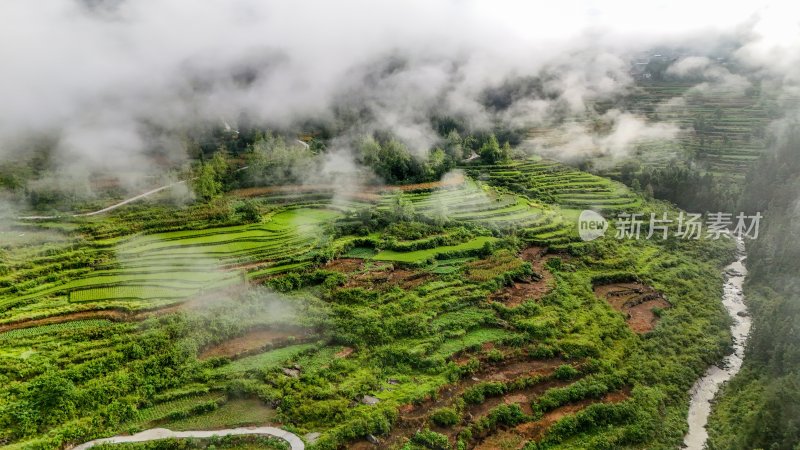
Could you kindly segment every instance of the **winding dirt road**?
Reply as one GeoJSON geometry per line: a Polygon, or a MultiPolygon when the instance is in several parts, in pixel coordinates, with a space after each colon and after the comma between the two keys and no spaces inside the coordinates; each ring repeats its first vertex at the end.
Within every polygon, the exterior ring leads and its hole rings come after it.
{"type": "Polygon", "coordinates": [[[42,216],[27,216],[17,217],[21,220],[45,220],[56,219],[62,217],[84,217],[98,215],[115,209],[130,203],[162,191],[177,185],[187,182],[184,180],[171,183],[167,185],[156,188],[146,192],[127,199],[120,202],[99,210],[85,213],[42,216]]]}
{"type": "Polygon", "coordinates": [[[118,436],[93,440],[77,446],[71,450],[84,450],[102,444],[112,444],[142,442],[156,440],[172,438],[209,438],[215,436],[248,435],[256,435],[269,436],[279,438],[288,442],[292,450],[304,450],[305,446],[302,440],[294,434],[278,428],[270,427],[244,427],[238,428],[218,430],[178,431],[174,431],[163,428],[156,428],[143,431],[132,435],[118,436]]]}
{"type": "MultiPolygon", "coordinates": [[[[63,217],[86,217],[101,214],[115,209],[130,203],[162,191],[180,184],[186,183],[186,180],[182,180],[165,185],[148,191],[107,207],[92,212],[71,214],[67,213],[58,215],[38,215],[17,217],[18,220],[48,220],[57,219],[63,217]]],[[[295,141],[301,145],[307,150],[311,147],[304,141],[297,139],[295,141]]],[[[249,166],[246,166],[236,169],[236,172],[240,172],[249,168],[249,166]]]]}

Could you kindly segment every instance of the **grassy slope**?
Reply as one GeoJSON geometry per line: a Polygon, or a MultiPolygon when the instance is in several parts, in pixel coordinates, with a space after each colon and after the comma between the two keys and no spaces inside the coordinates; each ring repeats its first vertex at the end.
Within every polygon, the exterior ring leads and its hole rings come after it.
{"type": "MultiPolygon", "coordinates": [[[[554,354],[574,363],[593,357],[596,376],[605,377],[631,389],[636,416],[602,427],[546,436],[555,448],[589,448],[604,443],[617,446],[646,442],[649,448],[670,448],[681,440],[689,385],[722,351],[729,338],[721,305],[718,267],[728,256],[726,244],[672,241],[630,242],[606,238],[588,244],[578,242],[574,227],[579,207],[602,204],[611,214],[626,208],[665,209],[665,205],[644,202],[617,184],[548,162],[524,161],[505,166],[472,168],[489,176],[486,183],[469,182],[457,189],[405,194],[420,214],[447,216],[495,236],[477,235],[456,249],[468,251],[490,241],[503,245],[547,244],[572,253],[571,259],[553,274],[559,288],[538,302],[511,309],[487,302],[486,295],[499,287],[495,281],[479,282],[464,278],[464,265],[477,256],[441,261],[418,269],[431,275],[421,284],[408,290],[377,285],[347,298],[337,286],[312,287],[282,301],[303,307],[303,314],[282,319],[258,299],[224,304],[219,311],[186,313],[138,324],[89,322],[38,332],[26,331],[20,339],[0,340],[0,375],[8,382],[0,394],[13,406],[38,388],[29,383],[51,366],[76,386],[76,411],[59,422],[39,425],[19,442],[45,436],[45,448],[67,436],[92,437],[116,432],[135,423],[124,419],[117,425],[111,418],[111,400],[92,407],[92,392],[108,394],[107,382],[121,389],[117,402],[142,410],[153,407],[153,393],[163,396],[197,384],[225,395],[218,413],[198,413],[165,424],[227,426],[238,422],[234,399],[241,396],[281,405],[274,417],[303,431],[324,431],[319,447],[340,443],[369,432],[382,433],[401,405],[424,399],[459,379],[459,369],[449,362],[457,352],[485,359],[484,343],[491,342],[501,350],[501,359],[518,354],[554,354]],[[265,312],[276,321],[302,322],[322,330],[330,340],[281,348],[233,362],[196,362],[192,349],[237,333],[258,322],[265,312]],[[653,333],[642,338],[629,331],[621,316],[591,293],[594,278],[621,273],[640,278],[665,293],[673,304],[653,333]],[[294,382],[278,369],[295,363],[303,368],[303,383],[294,382]],[[382,400],[377,406],[354,404],[364,394],[374,394],[382,400]],[[347,359],[335,356],[345,344],[357,351],[347,359]],[[132,375],[148,382],[150,387],[129,384],[132,375]],[[144,376],[143,368],[158,367],[144,376]],[[517,241],[504,238],[513,231],[517,241]]],[[[177,254],[197,255],[196,250],[213,250],[213,261],[265,262],[294,270],[326,245],[323,223],[335,217],[332,212],[309,208],[274,214],[264,225],[210,226],[129,238],[93,232],[83,236],[68,235],[82,252],[96,255],[96,268],[115,263],[115,258],[136,255],[130,260],[156,263],[177,254]],[[110,256],[103,252],[111,241],[119,251],[110,256]]],[[[52,296],[32,295],[14,306],[14,300],[30,293],[5,291],[4,322],[74,310],[126,305],[134,308],[152,305],[152,298],[71,302],[62,287],[98,277],[96,272],[71,272],[64,262],[75,259],[73,247],[56,244],[57,251],[46,254],[29,245],[8,250],[8,279],[41,279],[47,272],[67,272],[69,281],[54,280],[47,288],[52,296]],[[24,255],[35,255],[34,264],[21,264],[24,255]]],[[[419,261],[451,249],[437,248],[390,254],[394,261],[419,261]]],[[[194,284],[195,277],[178,270],[162,278],[194,284]]],[[[191,408],[195,400],[177,400],[170,404],[191,408]]],[[[107,229],[104,221],[89,230],[107,229]]],[[[376,208],[389,208],[389,197],[376,208]]],[[[166,219],[148,218],[157,225],[166,219]]],[[[203,276],[198,282],[214,282],[203,276]]]]}

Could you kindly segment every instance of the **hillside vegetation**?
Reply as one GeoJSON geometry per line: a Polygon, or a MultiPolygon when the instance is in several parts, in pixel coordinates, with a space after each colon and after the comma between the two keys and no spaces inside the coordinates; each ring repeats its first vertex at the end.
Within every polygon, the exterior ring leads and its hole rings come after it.
{"type": "Polygon", "coordinates": [[[465,166],[466,173],[448,181],[341,197],[322,187],[236,191],[190,206],[174,208],[153,203],[131,205],[103,216],[16,223],[5,233],[19,235],[4,246],[0,311],[0,438],[11,448],[56,448],[90,439],[157,426],[182,430],[260,424],[282,424],[299,435],[319,431],[312,448],[360,447],[368,436],[394,448],[674,448],[683,436],[689,388],[707,366],[722,356],[729,342],[726,317],[719,303],[722,265],[732,257],[730,241],[618,240],[612,234],[590,243],[577,239],[576,219],[582,208],[594,208],[612,218],[619,212],[673,211],[670,205],[642,198],[620,184],[547,160],[531,159],[465,166]],[[664,297],[658,307],[618,302],[595,293],[597,287],[637,282],[664,297]]]}

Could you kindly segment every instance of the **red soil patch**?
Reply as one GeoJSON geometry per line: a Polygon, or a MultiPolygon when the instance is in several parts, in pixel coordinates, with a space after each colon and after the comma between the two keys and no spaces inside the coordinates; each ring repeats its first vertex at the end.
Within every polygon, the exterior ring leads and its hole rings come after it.
{"type": "Polygon", "coordinates": [[[383,187],[382,190],[398,190],[406,192],[420,190],[427,190],[460,186],[464,184],[466,178],[461,174],[457,174],[444,181],[402,185],[396,185],[383,187]]]}
{"type": "Polygon", "coordinates": [[[604,299],[615,309],[626,315],[626,321],[633,331],[641,334],[651,331],[657,323],[658,318],[653,311],[654,308],[668,309],[671,305],[662,294],[650,287],[637,282],[629,282],[627,283],[615,283],[597,286],[594,288],[595,295],[604,299]]]}
{"type": "Polygon", "coordinates": [[[538,246],[532,246],[523,250],[520,254],[520,258],[529,262],[533,263],[542,259],[542,257],[547,253],[547,248],[538,246]]]}
{"type": "Polygon", "coordinates": [[[607,394],[602,400],[590,399],[581,400],[581,401],[559,407],[547,413],[539,420],[519,425],[514,430],[531,440],[540,440],[544,435],[549,426],[568,415],[574,414],[595,403],[618,403],[628,398],[629,394],[628,390],[623,390],[607,394]]]}
{"type": "Polygon", "coordinates": [[[518,449],[523,448],[524,444],[530,441],[538,441],[542,439],[547,431],[554,423],[567,416],[578,412],[592,404],[601,402],[606,403],[617,403],[629,398],[629,389],[608,393],[602,400],[588,399],[559,407],[545,414],[541,419],[521,424],[509,430],[501,430],[486,438],[473,448],[477,450],[518,449]]]}
{"type": "Polygon", "coordinates": [[[354,351],[355,350],[351,347],[344,347],[343,349],[335,354],[334,357],[339,358],[346,358],[350,356],[354,351]]]}
{"type": "Polygon", "coordinates": [[[344,273],[350,273],[357,272],[362,270],[364,266],[364,260],[356,258],[342,258],[338,259],[332,260],[325,264],[324,269],[344,273]]]}
{"type": "Polygon", "coordinates": [[[349,288],[358,287],[372,289],[378,287],[399,286],[405,289],[412,289],[418,286],[430,278],[430,274],[423,272],[397,268],[390,264],[379,264],[372,267],[371,270],[364,270],[365,266],[365,260],[356,258],[341,258],[328,262],[324,267],[325,269],[347,274],[352,274],[344,285],[349,288]]]}
{"type": "MultiPolygon", "coordinates": [[[[512,380],[525,376],[548,375],[565,362],[560,359],[540,360],[510,359],[496,364],[484,363],[476,374],[461,380],[457,383],[445,386],[439,391],[434,399],[429,399],[419,404],[405,404],[398,409],[399,418],[389,435],[380,437],[381,441],[380,448],[392,448],[399,445],[414,434],[418,430],[427,426],[436,431],[454,438],[458,431],[458,427],[441,429],[428,422],[428,416],[435,410],[442,407],[449,406],[467,389],[479,383],[487,381],[512,380]]],[[[543,391],[553,386],[552,382],[545,382],[508,395],[509,396],[488,399],[484,404],[492,402],[493,407],[509,398],[515,394],[529,395],[535,391],[539,390],[543,391]]],[[[371,444],[362,440],[352,444],[347,448],[376,448],[371,444]],[[372,447],[359,447],[366,444],[372,447]]],[[[483,405],[474,405],[469,413],[477,416],[482,414],[480,409],[483,405]]]]}
{"type": "Polygon", "coordinates": [[[371,202],[376,202],[380,200],[380,195],[366,191],[350,192],[336,192],[341,186],[331,185],[282,185],[280,186],[256,187],[235,190],[231,191],[231,195],[239,197],[253,197],[276,194],[292,194],[323,193],[336,193],[342,197],[371,202]]]}
{"type": "Polygon", "coordinates": [[[325,193],[330,193],[337,192],[338,195],[348,198],[372,202],[379,201],[381,197],[380,193],[385,192],[398,191],[407,192],[421,190],[428,190],[440,188],[456,187],[464,184],[465,180],[464,175],[459,175],[451,177],[444,181],[403,185],[375,186],[367,186],[363,187],[357,191],[349,192],[338,192],[341,186],[321,184],[317,185],[288,185],[257,187],[232,190],[231,195],[242,197],[251,197],[276,194],[302,194],[318,192],[325,193]]]}
{"type": "Polygon", "coordinates": [[[512,394],[505,396],[502,400],[504,404],[510,405],[512,404],[516,404],[520,405],[522,410],[527,414],[531,414],[532,412],[529,395],[528,392],[523,391],[512,394]]]}
{"type": "Polygon", "coordinates": [[[530,263],[535,274],[534,278],[529,281],[516,282],[509,286],[493,294],[488,298],[492,301],[499,302],[509,307],[516,307],[528,300],[537,300],[553,290],[555,286],[555,280],[551,272],[545,267],[545,263],[550,259],[564,256],[552,254],[545,255],[547,249],[543,247],[533,246],[527,248],[521,252],[520,258],[530,263]]]}
{"type": "Polygon", "coordinates": [[[485,381],[508,381],[516,379],[522,376],[541,375],[549,375],[559,366],[565,363],[562,359],[555,358],[544,360],[523,360],[511,361],[500,367],[495,368],[485,375],[485,381]]]}
{"type": "Polygon", "coordinates": [[[393,286],[398,286],[404,289],[414,289],[432,277],[429,273],[386,266],[386,270],[379,270],[357,273],[349,278],[345,286],[350,288],[359,287],[370,289],[381,288],[381,289],[393,286]]]}
{"type": "Polygon", "coordinates": [[[205,349],[201,351],[198,357],[201,360],[213,357],[228,357],[233,358],[246,355],[260,351],[265,348],[286,343],[292,337],[301,336],[304,334],[303,330],[253,330],[241,336],[233,338],[205,349]]]}
{"type": "Polygon", "coordinates": [[[78,320],[95,319],[105,319],[115,321],[122,321],[132,319],[134,316],[130,313],[117,310],[92,310],[86,311],[76,312],[36,319],[26,320],[8,323],[0,325],[0,332],[3,332],[17,329],[35,327],[44,325],[55,324],[78,320]]]}
{"type": "MultiPolygon", "coordinates": [[[[474,419],[482,417],[486,415],[493,409],[501,404],[511,405],[516,404],[527,414],[532,414],[531,402],[533,399],[542,394],[548,389],[556,387],[564,387],[573,381],[549,380],[526,388],[521,390],[514,391],[503,396],[487,398],[483,403],[476,405],[472,405],[468,408],[469,416],[474,419]]],[[[456,433],[453,433],[454,438],[456,433]]]]}
{"type": "MultiPolygon", "coordinates": [[[[547,282],[544,276],[540,280],[527,282],[516,282],[489,296],[490,301],[502,303],[506,306],[511,307],[516,307],[529,300],[535,300],[539,299],[553,289],[552,285],[547,282]]],[[[552,276],[547,277],[552,279],[552,276]]]]}

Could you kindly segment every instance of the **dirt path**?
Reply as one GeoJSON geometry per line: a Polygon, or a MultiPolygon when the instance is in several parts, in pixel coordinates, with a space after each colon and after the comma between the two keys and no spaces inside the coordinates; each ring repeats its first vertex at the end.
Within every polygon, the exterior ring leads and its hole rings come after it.
{"type": "MultiPolygon", "coordinates": [[[[19,220],[50,220],[65,217],[85,217],[97,215],[104,213],[181,184],[185,184],[187,180],[182,180],[159,187],[98,210],[84,213],[67,213],[55,215],[37,215],[16,217],[19,220]]],[[[382,190],[410,191],[422,189],[428,189],[457,186],[465,181],[462,175],[451,180],[409,185],[386,186],[379,188],[368,189],[375,192],[363,192],[353,193],[353,197],[360,198],[370,201],[380,200],[378,193],[382,190]]],[[[232,192],[245,196],[249,196],[275,192],[294,191],[301,192],[320,188],[320,186],[310,186],[302,185],[294,186],[290,185],[275,187],[242,189],[232,192]]],[[[308,148],[308,144],[297,139],[297,142],[308,148]]],[[[246,170],[249,166],[238,168],[236,172],[246,170]]],[[[326,189],[332,189],[336,186],[321,186],[326,189]]]]}
{"type": "Polygon", "coordinates": [[[219,343],[202,350],[197,358],[202,360],[214,357],[222,357],[235,358],[248,355],[275,346],[287,345],[291,342],[290,338],[302,339],[308,336],[308,330],[298,328],[289,330],[269,329],[252,330],[244,334],[219,343]]]}
{"type": "Polygon", "coordinates": [[[130,203],[154,194],[180,184],[186,183],[185,179],[184,181],[173,182],[167,185],[156,188],[146,192],[127,199],[102,209],[85,213],[67,214],[44,216],[27,216],[17,217],[21,220],[44,220],[57,219],[63,217],[86,217],[101,214],[115,209],[130,203]]]}
{"type": "Polygon", "coordinates": [[[15,329],[35,327],[45,325],[56,324],[78,320],[95,319],[105,319],[115,321],[121,321],[130,319],[134,315],[117,310],[92,310],[64,314],[63,315],[51,316],[39,319],[34,319],[8,323],[0,325],[0,332],[10,331],[15,329]]]}
{"type": "Polygon", "coordinates": [[[304,450],[305,446],[302,440],[294,434],[278,428],[270,427],[244,427],[240,428],[217,430],[173,431],[168,429],[160,428],[149,429],[133,435],[123,435],[90,441],[72,448],[72,450],[84,450],[102,444],[108,444],[142,442],[172,438],[209,438],[215,436],[246,435],[260,435],[276,437],[284,440],[288,442],[292,450],[304,450]]]}

